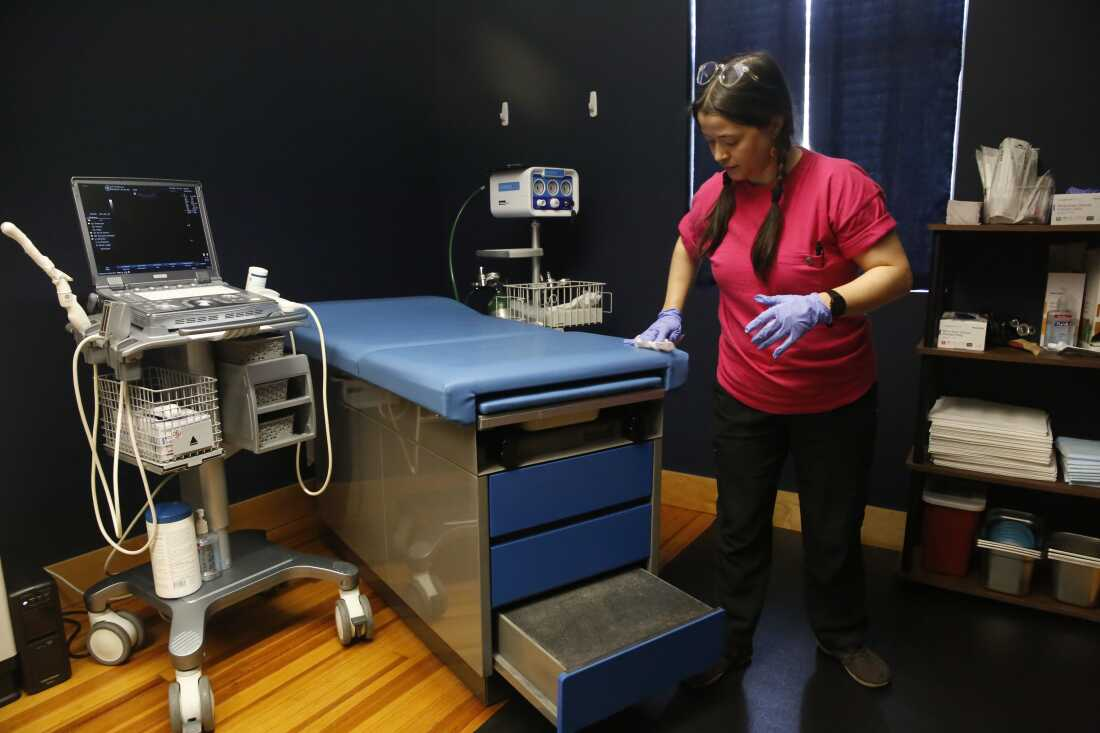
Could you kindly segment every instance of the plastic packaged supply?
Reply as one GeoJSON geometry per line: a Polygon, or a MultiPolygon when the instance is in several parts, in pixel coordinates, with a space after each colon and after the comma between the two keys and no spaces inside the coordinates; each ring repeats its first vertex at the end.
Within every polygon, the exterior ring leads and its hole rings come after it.
{"type": "Polygon", "coordinates": [[[984,222],[992,224],[1037,223],[1048,223],[1055,182],[1049,172],[1038,175],[1039,149],[1033,147],[1026,141],[1013,138],[1005,138],[997,149],[983,146],[976,150],[976,159],[984,191],[983,212],[984,222]]]}
{"type": "Polygon", "coordinates": [[[1078,330],[1078,346],[1091,350],[1100,351],[1100,248],[1092,248],[1086,251],[1086,264],[1085,291],[1080,326],[1078,330]]]}

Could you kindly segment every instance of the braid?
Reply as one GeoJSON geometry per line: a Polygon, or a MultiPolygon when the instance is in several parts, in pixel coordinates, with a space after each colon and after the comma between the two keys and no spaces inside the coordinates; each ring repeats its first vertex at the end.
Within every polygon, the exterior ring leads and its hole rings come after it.
{"type": "Polygon", "coordinates": [[[786,167],[786,160],[790,150],[789,141],[778,141],[777,150],[778,167],[776,183],[772,192],[772,203],[777,206],[779,204],[783,194],[784,181],[787,174],[786,167]]]}
{"type": "Polygon", "coordinates": [[[783,222],[780,204],[783,194],[784,181],[786,174],[786,163],[790,145],[789,137],[781,134],[777,142],[777,177],[772,192],[772,204],[758,232],[751,251],[751,256],[754,272],[761,281],[767,281],[777,253],[783,222]]]}
{"type": "Polygon", "coordinates": [[[703,238],[709,244],[704,252],[704,257],[711,257],[724,238],[729,226],[729,221],[736,209],[736,202],[733,184],[728,175],[723,172],[722,177],[723,189],[710,213],[706,222],[706,227],[703,238]]]}

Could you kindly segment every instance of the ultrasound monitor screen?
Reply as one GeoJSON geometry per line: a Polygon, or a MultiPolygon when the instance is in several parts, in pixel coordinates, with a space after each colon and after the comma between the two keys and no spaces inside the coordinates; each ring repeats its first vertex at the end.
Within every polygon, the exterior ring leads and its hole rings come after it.
{"type": "Polygon", "coordinates": [[[157,185],[121,183],[79,182],[77,185],[98,275],[119,275],[210,268],[210,255],[196,186],[185,184],[157,185]]]}

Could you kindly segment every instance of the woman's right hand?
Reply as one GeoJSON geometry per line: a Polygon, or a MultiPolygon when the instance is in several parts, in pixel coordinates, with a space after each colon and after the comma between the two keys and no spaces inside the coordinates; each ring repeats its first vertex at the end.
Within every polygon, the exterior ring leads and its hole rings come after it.
{"type": "Polygon", "coordinates": [[[677,308],[668,308],[660,312],[655,322],[646,330],[635,338],[635,341],[643,341],[652,342],[669,341],[675,344],[679,343],[683,338],[681,311],[677,308]]]}

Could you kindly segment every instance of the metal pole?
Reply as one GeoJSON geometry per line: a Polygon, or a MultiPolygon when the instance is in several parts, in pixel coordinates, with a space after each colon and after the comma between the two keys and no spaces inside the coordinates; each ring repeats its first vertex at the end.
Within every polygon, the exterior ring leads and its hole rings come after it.
{"type": "MultiPolygon", "coordinates": [[[[224,458],[218,457],[204,462],[195,470],[186,471],[180,475],[181,498],[194,508],[203,507],[210,532],[218,536],[223,568],[231,567],[231,556],[228,531],[229,527],[229,513],[224,458]]],[[[190,342],[183,348],[169,350],[166,359],[174,367],[195,375],[217,377],[213,348],[210,342],[190,342]]]]}
{"type": "MultiPolygon", "coordinates": [[[[540,239],[540,222],[536,219],[531,219],[531,248],[536,250],[541,248],[540,239]]],[[[540,263],[541,257],[537,255],[532,257],[532,283],[538,284],[540,276],[540,263]]]]}

